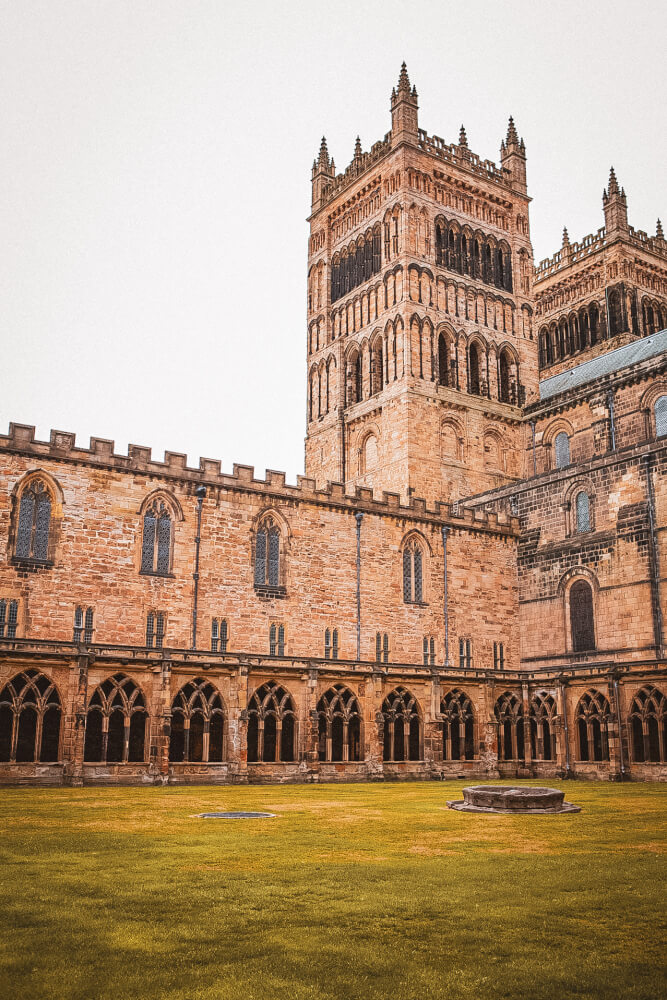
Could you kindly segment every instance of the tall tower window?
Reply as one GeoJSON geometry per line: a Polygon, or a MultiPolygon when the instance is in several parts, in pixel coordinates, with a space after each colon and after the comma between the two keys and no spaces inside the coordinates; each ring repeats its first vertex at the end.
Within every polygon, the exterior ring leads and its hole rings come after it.
{"type": "Polygon", "coordinates": [[[584,580],[578,580],[571,587],[569,596],[570,604],[570,617],[572,640],[572,647],[575,652],[586,651],[595,649],[594,617],[592,588],[589,583],[584,580]]]}
{"type": "Polygon", "coordinates": [[[269,517],[264,520],[257,531],[255,549],[255,573],[254,578],[255,586],[266,586],[275,588],[280,586],[280,529],[274,520],[269,517]]]}
{"type": "Polygon", "coordinates": [[[570,447],[568,435],[564,432],[560,432],[556,437],[554,443],[554,451],[556,468],[563,468],[570,464],[570,447]]]}
{"type": "Polygon", "coordinates": [[[141,572],[146,574],[169,575],[171,559],[172,525],[171,514],[163,500],[156,498],[146,510],[143,521],[141,572]]]}
{"type": "Polygon", "coordinates": [[[33,479],[22,492],[20,499],[15,555],[20,559],[32,559],[38,561],[46,561],[48,557],[49,534],[51,517],[52,499],[43,480],[33,479]]]}
{"type": "Polygon", "coordinates": [[[405,603],[423,603],[423,558],[421,546],[415,541],[410,541],[405,546],[403,552],[403,595],[405,603]]]}
{"type": "Polygon", "coordinates": [[[667,395],[662,395],[656,402],[654,408],[656,432],[656,437],[662,437],[667,435],[667,395]]]}

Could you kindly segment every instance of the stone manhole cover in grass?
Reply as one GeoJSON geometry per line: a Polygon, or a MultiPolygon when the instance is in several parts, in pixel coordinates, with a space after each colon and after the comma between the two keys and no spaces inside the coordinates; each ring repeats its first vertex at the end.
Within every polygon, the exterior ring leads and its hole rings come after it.
{"type": "Polygon", "coordinates": [[[275,818],[275,814],[264,812],[255,812],[231,811],[229,812],[210,812],[198,814],[196,818],[215,819],[248,819],[271,818],[275,818]]]}

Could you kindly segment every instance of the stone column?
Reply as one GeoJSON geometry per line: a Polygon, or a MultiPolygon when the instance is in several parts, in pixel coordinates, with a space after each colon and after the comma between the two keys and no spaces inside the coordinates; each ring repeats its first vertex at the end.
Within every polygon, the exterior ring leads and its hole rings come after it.
{"type": "Polygon", "coordinates": [[[523,720],[522,720],[524,735],[524,762],[526,767],[530,767],[532,763],[531,731],[530,726],[530,704],[528,687],[527,683],[522,683],[522,698],[523,720]]]}
{"type": "Polygon", "coordinates": [[[167,784],[169,776],[169,747],[171,731],[171,660],[165,655],[161,662],[152,666],[152,692],[151,696],[152,708],[150,719],[149,748],[149,771],[155,784],[167,784]]]}
{"type": "Polygon", "coordinates": [[[84,770],[83,766],[89,665],[95,660],[93,654],[82,653],[72,658],[69,677],[67,705],[63,714],[62,757],[64,763],[63,776],[63,784],[78,787],[83,785],[84,770]]]}
{"type": "Polygon", "coordinates": [[[493,678],[489,676],[480,691],[480,760],[481,770],[491,777],[499,777],[498,764],[499,754],[498,731],[494,713],[495,697],[495,687],[493,678]]]}

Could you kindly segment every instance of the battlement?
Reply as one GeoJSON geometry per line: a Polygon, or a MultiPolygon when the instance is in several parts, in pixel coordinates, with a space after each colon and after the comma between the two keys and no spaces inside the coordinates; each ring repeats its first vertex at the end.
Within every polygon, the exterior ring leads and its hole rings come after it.
{"type": "Polygon", "coordinates": [[[416,518],[471,530],[477,530],[514,537],[519,533],[519,519],[458,508],[437,501],[430,507],[423,498],[411,497],[408,503],[401,503],[400,495],[384,491],[381,500],[375,498],[372,489],[357,487],[348,493],[342,483],[330,482],[324,489],[317,489],[315,480],[299,474],[296,486],[287,484],[284,471],[266,470],[264,479],[256,478],[254,467],[235,463],[231,474],[222,472],[220,460],[200,458],[198,467],[189,467],[186,454],[166,451],[162,462],[153,459],[151,447],[129,444],[127,455],[117,454],[113,440],[91,437],[89,448],[77,447],[75,433],[51,430],[48,442],[35,439],[35,426],[10,423],[7,435],[0,435],[0,452],[15,453],[53,460],[107,468],[119,472],[180,480],[190,493],[202,483],[213,489],[243,490],[293,500],[337,506],[380,515],[416,518]]]}
{"type": "Polygon", "coordinates": [[[343,173],[336,175],[331,183],[324,188],[322,201],[323,206],[329,203],[360,176],[382,159],[391,151],[391,133],[388,133],[383,140],[374,143],[369,152],[357,153],[343,173]]]}
{"type": "MultiPolygon", "coordinates": [[[[566,248],[562,248],[552,256],[541,261],[534,268],[534,284],[538,283],[569,266],[597,253],[611,243],[604,225],[596,233],[587,235],[579,242],[569,243],[566,248]]],[[[654,253],[667,260],[667,241],[658,237],[651,237],[646,232],[629,227],[626,239],[630,244],[654,253]]]]}
{"type": "Polygon", "coordinates": [[[498,168],[494,162],[487,159],[483,161],[480,156],[470,151],[467,145],[447,144],[441,137],[434,135],[430,137],[424,129],[418,129],[419,139],[418,145],[420,149],[454,166],[467,170],[493,182],[507,185],[509,181],[509,171],[498,168]]]}

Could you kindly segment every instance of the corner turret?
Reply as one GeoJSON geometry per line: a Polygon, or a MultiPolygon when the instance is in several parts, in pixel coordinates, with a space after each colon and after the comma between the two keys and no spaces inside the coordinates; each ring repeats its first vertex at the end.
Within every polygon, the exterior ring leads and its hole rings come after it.
{"type": "Polygon", "coordinates": [[[613,166],[611,166],[608,188],[603,191],[603,206],[605,218],[606,236],[611,237],[629,233],[627,206],[627,200],[624,189],[619,187],[613,166]]]}
{"type": "Polygon", "coordinates": [[[398,81],[398,87],[392,90],[391,101],[392,129],[391,135],[392,147],[404,141],[414,144],[418,143],[418,95],[415,87],[410,88],[410,83],[405,62],[403,62],[398,81]]]}
{"type": "Polygon", "coordinates": [[[311,206],[313,212],[317,211],[322,205],[325,191],[329,183],[335,176],[335,167],[333,159],[329,157],[326,139],[323,135],[321,142],[318,158],[314,160],[312,170],[312,193],[311,206]]]}
{"type": "Polygon", "coordinates": [[[511,186],[521,193],[527,193],[526,167],[526,157],[525,146],[523,138],[519,139],[512,116],[510,116],[506,138],[501,144],[500,153],[501,167],[509,172],[511,186]]]}

